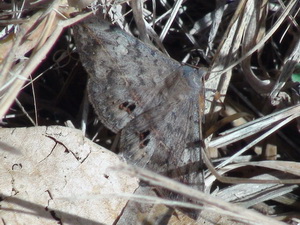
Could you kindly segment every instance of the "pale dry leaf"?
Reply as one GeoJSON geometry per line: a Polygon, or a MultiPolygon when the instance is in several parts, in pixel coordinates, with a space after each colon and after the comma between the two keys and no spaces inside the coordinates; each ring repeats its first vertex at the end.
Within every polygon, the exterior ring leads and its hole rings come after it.
{"type": "Polygon", "coordinates": [[[118,156],[83,137],[80,131],[64,127],[56,126],[52,127],[41,127],[6,129],[0,129],[0,141],[20,151],[22,154],[14,154],[7,151],[0,151],[1,162],[0,175],[1,180],[0,187],[2,198],[0,215],[4,224],[56,224],[60,222],[64,224],[112,224],[126,203],[126,199],[117,197],[119,193],[132,193],[138,184],[136,179],[111,168],[121,162],[118,156]]]}

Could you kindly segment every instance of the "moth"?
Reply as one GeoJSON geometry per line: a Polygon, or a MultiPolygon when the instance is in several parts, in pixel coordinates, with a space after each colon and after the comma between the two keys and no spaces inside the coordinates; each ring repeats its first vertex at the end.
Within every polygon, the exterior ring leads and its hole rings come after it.
{"type": "Polygon", "coordinates": [[[121,131],[120,147],[124,158],[130,163],[168,176],[192,186],[197,189],[201,189],[202,184],[199,172],[199,165],[194,162],[199,162],[201,158],[199,148],[189,147],[193,143],[199,142],[199,94],[203,87],[201,78],[205,73],[205,69],[196,69],[183,65],[167,56],[152,46],[146,44],[117,27],[96,16],[92,16],[74,27],[74,38],[81,61],[89,76],[88,87],[89,99],[103,124],[112,131],[116,133],[121,131]]]}

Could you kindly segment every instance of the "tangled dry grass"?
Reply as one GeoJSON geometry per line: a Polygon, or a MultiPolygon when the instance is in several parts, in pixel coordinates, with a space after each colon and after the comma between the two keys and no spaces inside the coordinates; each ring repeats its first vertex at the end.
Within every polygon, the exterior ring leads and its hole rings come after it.
{"type": "MultiPolygon", "coordinates": [[[[298,225],[299,219],[299,198],[300,168],[298,162],[300,158],[299,118],[300,114],[299,95],[299,66],[300,56],[299,1],[268,1],[264,0],[246,1],[153,1],[108,1],[96,3],[92,1],[45,1],[1,2],[0,82],[1,93],[0,106],[0,115],[2,119],[2,127],[10,127],[64,125],[79,128],[90,138],[102,145],[113,150],[117,149],[113,134],[96,122],[96,116],[89,109],[85,91],[87,76],[79,61],[72,37],[72,25],[97,9],[105,10],[114,21],[146,42],[153,43],[171,57],[181,62],[198,67],[207,67],[209,73],[205,79],[205,103],[202,110],[205,115],[204,129],[207,152],[219,174],[226,175],[219,182],[209,169],[204,172],[206,189],[204,193],[212,193],[216,197],[246,208],[250,208],[262,213],[266,217],[257,217],[258,224],[274,224],[275,220],[298,225]],[[251,179],[269,180],[255,185],[247,183],[251,179]],[[270,222],[261,218],[274,218],[270,222]]],[[[210,220],[224,224],[233,222],[229,220],[222,221],[211,216],[210,220]]],[[[241,212],[241,217],[248,215],[241,212]]]]}

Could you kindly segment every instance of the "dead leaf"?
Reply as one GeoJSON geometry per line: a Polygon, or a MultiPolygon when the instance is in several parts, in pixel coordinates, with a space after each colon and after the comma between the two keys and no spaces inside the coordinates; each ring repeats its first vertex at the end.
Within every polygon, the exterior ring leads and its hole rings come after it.
{"type": "Polygon", "coordinates": [[[83,137],[80,131],[64,127],[55,126],[51,127],[39,127],[8,129],[0,129],[0,141],[13,149],[17,149],[21,154],[8,151],[0,151],[1,162],[0,175],[1,182],[0,187],[2,198],[0,215],[4,224],[57,224],[58,222],[72,224],[112,224],[126,203],[126,199],[118,197],[117,193],[132,193],[137,186],[138,180],[112,168],[121,163],[118,156],[83,137]]]}

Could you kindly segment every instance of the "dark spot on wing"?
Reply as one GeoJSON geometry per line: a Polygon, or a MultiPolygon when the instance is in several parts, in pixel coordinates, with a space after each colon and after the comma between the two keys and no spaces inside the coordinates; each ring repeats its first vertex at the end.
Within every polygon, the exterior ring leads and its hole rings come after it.
{"type": "Polygon", "coordinates": [[[128,114],[130,114],[135,110],[136,106],[136,105],[135,103],[131,103],[127,101],[119,105],[119,109],[121,110],[125,110],[128,114]]]}
{"type": "Polygon", "coordinates": [[[150,131],[148,130],[145,131],[140,133],[139,134],[139,138],[140,142],[139,147],[141,149],[147,146],[150,141],[151,140],[147,137],[150,135],[150,131]]]}
{"type": "Polygon", "coordinates": [[[140,147],[143,148],[147,146],[150,141],[150,139],[148,139],[144,140],[142,143],[141,141],[140,147]]]}
{"type": "Polygon", "coordinates": [[[144,140],[148,135],[149,137],[150,132],[151,131],[147,130],[144,132],[140,133],[140,140],[144,140]]]}

